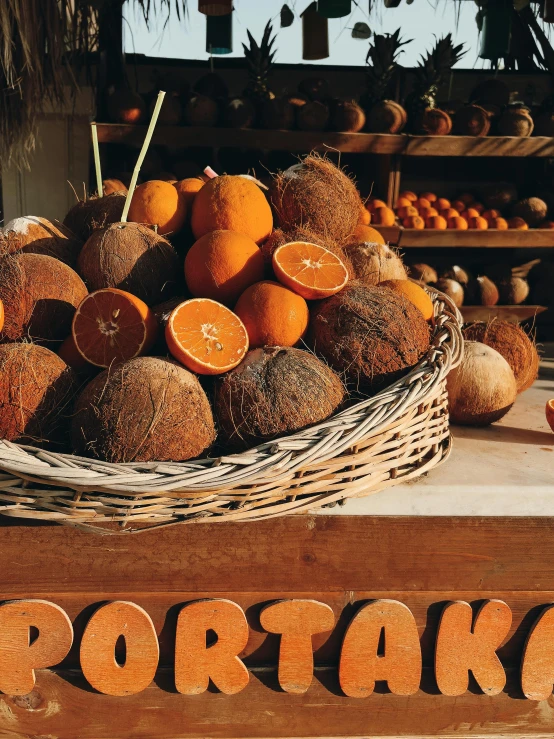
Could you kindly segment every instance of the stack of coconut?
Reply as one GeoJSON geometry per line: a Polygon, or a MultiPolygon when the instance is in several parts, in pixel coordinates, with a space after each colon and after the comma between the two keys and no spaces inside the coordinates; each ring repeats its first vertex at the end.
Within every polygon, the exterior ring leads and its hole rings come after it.
{"type": "Polygon", "coordinates": [[[0,338],[0,437],[115,462],[166,460],[180,461],[222,450],[242,449],[321,422],[350,400],[379,391],[411,370],[428,352],[434,307],[424,288],[409,280],[400,257],[384,244],[363,240],[363,204],[352,180],[325,158],[310,156],[274,178],[268,194],[248,176],[225,176],[177,182],[147,181],[134,190],[128,220],[121,221],[125,198],[121,192],[76,203],[61,224],[30,216],[11,222],[4,230],[0,263],[0,297],[5,313],[0,338]]]}

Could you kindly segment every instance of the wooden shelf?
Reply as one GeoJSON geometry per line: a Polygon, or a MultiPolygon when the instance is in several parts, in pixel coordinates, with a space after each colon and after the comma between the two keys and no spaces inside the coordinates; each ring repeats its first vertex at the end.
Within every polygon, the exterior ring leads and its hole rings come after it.
{"type": "Polygon", "coordinates": [[[401,227],[385,227],[373,226],[380,231],[388,242],[401,248],[550,248],[554,248],[554,229],[532,229],[527,231],[509,230],[469,230],[465,231],[449,230],[444,231],[427,229],[422,230],[410,229],[405,229],[401,227]]]}
{"type": "MultiPolygon", "coordinates": [[[[268,149],[292,152],[305,152],[332,149],[347,153],[368,153],[388,155],[451,157],[457,156],[490,157],[554,157],[554,137],[532,137],[528,138],[506,137],[423,136],[333,132],[315,132],[251,129],[237,129],[214,127],[161,126],[156,128],[152,143],[186,147],[198,146],[215,147],[230,147],[256,149],[268,149]]],[[[146,131],[146,126],[99,123],[97,129],[100,143],[122,143],[138,147],[142,145],[146,131]]]]}
{"type": "Polygon", "coordinates": [[[546,311],[547,307],[536,305],[518,305],[502,306],[498,305],[493,307],[479,306],[463,306],[460,310],[465,322],[489,321],[494,318],[505,321],[514,322],[519,322],[533,318],[537,315],[546,311]]]}

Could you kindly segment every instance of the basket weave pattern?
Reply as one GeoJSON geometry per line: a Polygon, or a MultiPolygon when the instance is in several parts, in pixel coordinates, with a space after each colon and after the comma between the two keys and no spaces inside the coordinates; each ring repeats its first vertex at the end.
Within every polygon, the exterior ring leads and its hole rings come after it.
{"type": "Polygon", "coordinates": [[[435,321],[429,353],[406,376],[373,397],[355,403],[320,424],[235,455],[195,460],[183,463],[142,463],[112,464],[66,454],[57,454],[29,446],[0,441],[0,514],[49,521],[107,533],[128,533],[171,523],[260,519],[344,502],[348,498],[368,495],[425,473],[448,457],[451,445],[445,384],[448,372],[460,361],[463,349],[460,313],[447,296],[429,289],[435,308],[435,321]]]}

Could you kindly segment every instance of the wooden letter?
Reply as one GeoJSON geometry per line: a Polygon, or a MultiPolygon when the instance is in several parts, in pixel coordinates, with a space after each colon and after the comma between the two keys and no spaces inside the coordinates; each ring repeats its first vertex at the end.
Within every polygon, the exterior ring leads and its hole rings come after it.
{"type": "Polygon", "coordinates": [[[470,670],[482,691],[488,695],[497,695],[503,690],[506,680],[505,672],[496,652],[508,634],[512,620],[511,609],[501,600],[489,600],[482,605],[473,621],[472,607],[466,602],[458,601],[448,604],[442,612],[437,635],[435,655],[435,674],[439,690],[442,694],[450,696],[460,696],[468,690],[470,670]]]}
{"type": "Polygon", "coordinates": [[[147,688],[153,679],[158,665],[159,655],[159,645],[153,622],[145,610],[131,602],[115,601],[98,608],[87,623],[81,642],[80,657],[82,672],[92,687],[104,694],[118,696],[137,694],[147,688]],[[125,640],[126,655],[124,665],[120,666],[115,659],[115,645],[121,635],[125,640]]]}
{"type": "Polygon", "coordinates": [[[244,612],[237,604],[225,599],[211,599],[189,603],[184,606],[178,616],[176,632],[175,657],[175,683],[177,692],[188,695],[197,695],[207,690],[210,678],[222,693],[229,694],[238,693],[246,687],[249,681],[248,670],[238,656],[246,647],[249,634],[248,624],[244,612]],[[207,633],[211,629],[217,634],[217,642],[207,647],[207,633]]]}
{"type": "Polygon", "coordinates": [[[422,662],[421,650],[416,622],[410,610],[403,604],[395,600],[383,599],[370,602],[360,608],[347,628],[342,645],[339,668],[339,679],[342,690],[348,697],[366,697],[374,691],[376,681],[386,681],[391,692],[400,695],[411,695],[418,691],[421,678],[422,662]],[[382,657],[378,654],[381,632],[384,638],[384,648],[382,657]]]}
{"type": "Polygon", "coordinates": [[[521,673],[522,690],[527,699],[540,701],[549,699],[553,691],[554,675],[554,605],[550,605],[544,609],[534,624],[527,638],[523,654],[521,673]]]}
{"type": "Polygon", "coordinates": [[[43,600],[18,600],[4,603],[0,608],[0,689],[3,693],[11,695],[26,695],[33,690],[35,683],[35,669],[51,667],[59,663],[67,656],[73,641],[73,630],[71,622],[63,609],[56,605],[43,600]],[[31,644],[30,627],[36,628],[39,632],[37,637],[31,644]]]}
{"type": "Polygon", "coordinates": [[[313,658],[312,635],[332,630],[335,622],[333,610],[327,605],[318,601],[297,599],[279,601],[265,607],[260,613],[260,622],[265,631],[281,635],[278,668],[278,679],[282,689],[290,693],[301,694],[307,691],[311,683],[313,675],[313,658]]]}

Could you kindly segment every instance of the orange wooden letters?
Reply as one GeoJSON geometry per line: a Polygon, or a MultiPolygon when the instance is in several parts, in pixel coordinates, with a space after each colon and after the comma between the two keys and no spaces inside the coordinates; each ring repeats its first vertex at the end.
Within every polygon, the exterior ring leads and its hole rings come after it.
{"type": "Polygon", "coordinates": [[[238,693],[245,688],[249,681],[248,670],[238,656],[246,648],[249,632],[248,625],[244,612],[237,604],[225,599],[213,599],[188,603],[179,613],[177,624],[175,652],[175,684],[178,692],[189,695],[199,694],[207,690],[210,678],[221,692],[228,694],[238,693]],[[210,629],[217,634],[217,642],[207,647],[207,634],[210,629]]]}
{"type": "Polygon", "coordinates": [[[159,657],[159,645],[153,622],[145,610],[130,602],[122,601],[114,601],[101,607],[93,614],[86,627],[81,641],[80,656],[81,667],[84,675],[93,688],[104,694],[118,696],[130,695],[143,691],[151,682],[157,669],[159,657]],[[124,665],[120,666],[115,659],[115,646],[120,635],[125,638],[126,656],[124,665]]]}
{"type": "Polygon", "coordinates": [[[523,693],[528,699],[537,701],[546,700],[550,697],[553,691],[554,677],[554,605],[550,605],[544,609],[534,624],[527,638],[524,650],[521,671],[521,681],[523,693]]]}
{"type": "Polygon", "coordinates": [[[473,622],[473,613],[470,605],[462,601],[456,601],[447,605],[441,615],[437,637],[435,653],[435,674],[438,687],[442,694],[450,696],[462,695],[469,687],[469,669],[483,692],[488,695],[496,695],[502,691],[506,682],[506,675],[496,652],[507,636],[512,622],[512,613],[507,604],[499,600],[489,600],[482,605],[473,622]]]}
{"type": "Polygon", "coordinates": [[[391,692],[400,695],[411,695],[418,691],[421,677],[422,659],[418,632],[415,620],[409,609],[404,604],[393,600],[384,599],[371,602],[361,607],[347,628],[342,645],[339,668],[339,677],[341,688],[348,697],[366,697],[373,692],[376,681],[386,681],[391,692]],[[379,655],[379,645],[382,634],[384,638],[383,654],[379,655]]]}
{"type": "Polygon", "coordinates": [[[12,695],[26,695],[33,690],[35,683],[35,669],[51,667],[62,661],[68,653],[73,641],[73,631],[72,624],[64,610],[56,605],[43,600],[20,600],[3,603],[0,607],[0,690],[4,693],[12,695]],[[38,637],[31,643],[31,626],[38,630],[38,637]]]}
{"type": "Polygon", "coordinates": [[[313,658],[312,635],[332,630],[335,622],[333,611],[328,605],[314,600],[295,599],[279,601],[263,608],[260,615],[260,622],[264,630],[281,635],[278,668],[278,680],[282,689],[290,693],[301,694],[307,691],[312,681],[314,664],[313,658]]]}

